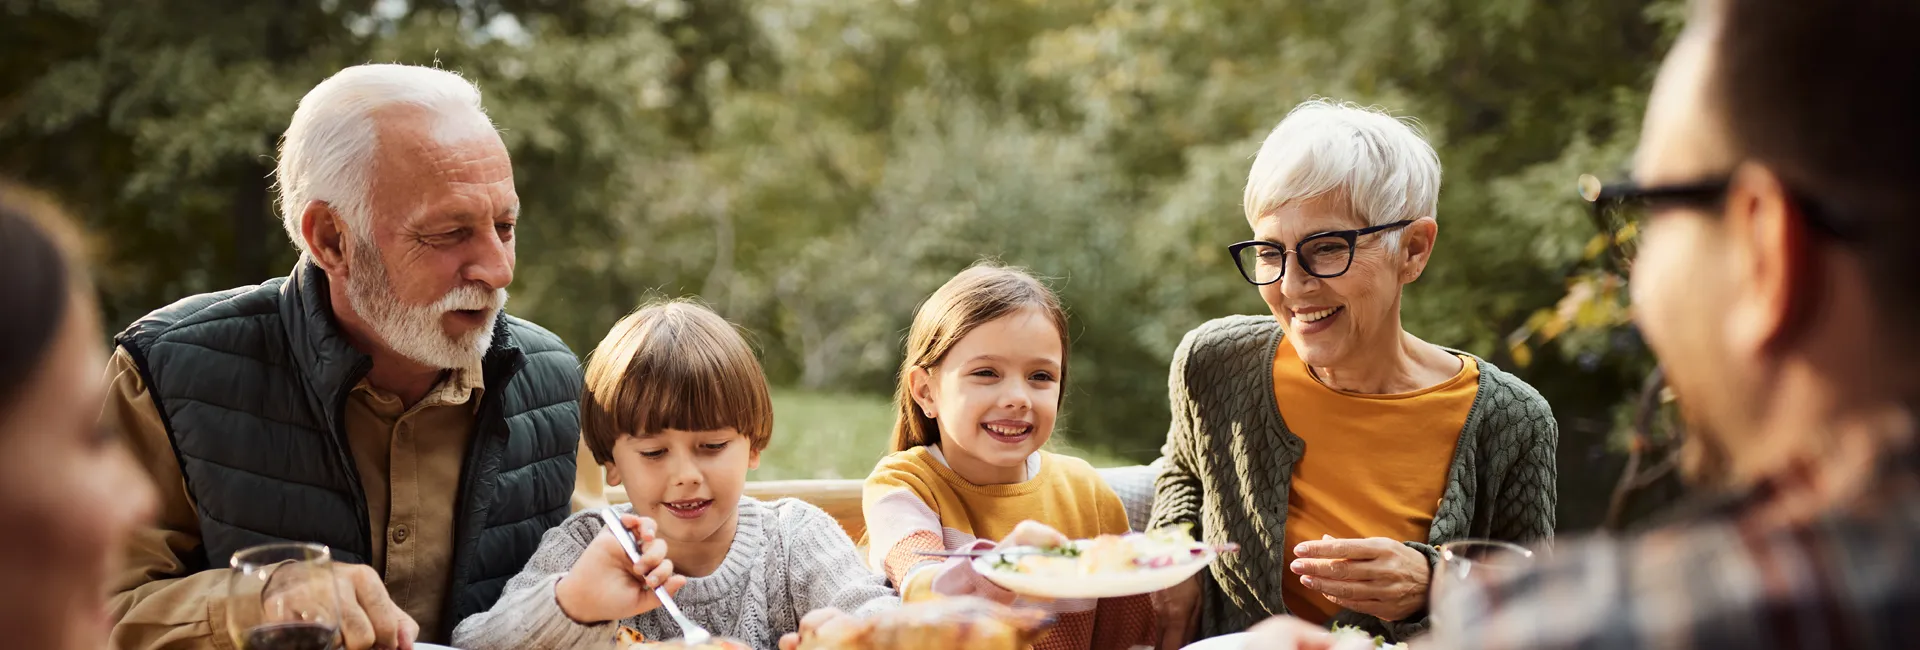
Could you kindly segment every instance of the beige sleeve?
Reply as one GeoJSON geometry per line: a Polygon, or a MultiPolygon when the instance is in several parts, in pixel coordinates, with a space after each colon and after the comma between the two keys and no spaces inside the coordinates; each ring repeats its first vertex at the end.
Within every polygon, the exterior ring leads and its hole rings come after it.
{"type": "Polygon", "coordinates": [[[578,512],[586,509],[603,507],[609,505],[606,495],[606,478],[602,467],[595,461],[583,435],[577,450],[576,484],[571,501],[571,512],[578,512]]]}
{"type": "Polygon", "coordinates": [[[198,520],[167,431],[129,352],[117,348],[107,370],[111,388],[100,417],[105,425],[120,432],[125,443],[156,486],[159,499],[158,519],[150,526],[136,530],[126,547],[125,562],[113,580],[110,604],[115,621],[110,646],[116,650],[147,650],[204,648],[234,649],[225,629],[220,597],[228,572],[224,569],[203,571],[192,565],[200,553],[201,541],[198,520]]]}

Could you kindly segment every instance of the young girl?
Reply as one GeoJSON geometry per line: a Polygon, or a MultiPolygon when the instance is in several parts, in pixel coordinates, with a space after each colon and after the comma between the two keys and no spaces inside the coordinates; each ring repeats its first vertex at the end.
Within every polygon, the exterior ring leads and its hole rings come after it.
{"type": "Polygon", "coordinates": [[[1086,461],[1041,451],[1053,430],[1068,358],[1067,319],[1056,297],[1038,281],[1020,270],[982,263],[959,274],[934,293],[916,312],[901,369],[893,448],[865,482],[863,499],[872,568],[885,574],[909,603],[936,595],[966,594],[1050,609],[1058,618],[1054,628],[1035,646],[1041,650],[1126,648],[1152,644],[1152,613],[1147,597],[1027,602],[983,579],[965,559],[940,560],[918,555],[917,551],[980,550],[1000,545],[1055,545],[1068,539],[1129,532],[1121,501],[1086,461]]]}

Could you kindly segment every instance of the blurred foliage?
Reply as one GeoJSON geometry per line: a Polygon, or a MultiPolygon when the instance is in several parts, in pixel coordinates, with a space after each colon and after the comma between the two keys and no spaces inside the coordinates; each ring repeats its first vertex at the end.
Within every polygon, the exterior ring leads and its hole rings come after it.
{"type": "Polygon", "coordinates": [[[1074,315],[1074,364],[1065,425],[1077,442],[1137,460],[1152,456],[1164,434],[1166,364],[1181,335],[1211,316],[1265,311],[1222,250],[1247,232],[1238,204],[1249,161],[1264,134],[1297,102],[1318,95],[1378,104],[1420,119],[1446,166],[1437,261],[1405,294],[1405,325],[1423,338],[1481,354],[1520,373],[1553,400],[1570,438],[1604,435],[1650,365],[1625,323],[1621,281],[1585,265],[1594,233],[1572,188],[1576,174],[1623,169],[1657,60],[1678,21],[1679,0],[1159,0],[436,0],[289,0],[117,3],[83,0],[0,0],[0,171],[57,191],[103,236],[102,287],[110,321],[123,323],[174,298],[280,275],[294,260],[272,213],[268,186],[275,141],[304,91],[342,66],[375,60],[440,65],[478,82],[512,152],[525,216],[513,308],[587,350],[616,318],[649,295],[699,295],[756,332],[775,382],[815,390],[886,392],[912,308],[946,278],[981,256],[1027,266],[1052,279],[1074,315]]]}

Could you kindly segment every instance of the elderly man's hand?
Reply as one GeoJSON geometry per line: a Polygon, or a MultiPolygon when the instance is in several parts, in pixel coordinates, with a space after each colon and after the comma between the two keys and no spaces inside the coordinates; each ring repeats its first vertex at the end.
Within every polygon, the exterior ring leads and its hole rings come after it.
{"type": "Polygon", "coordinates": [[[1253,627],[1245,647],[1266,650],[1371,650],[1374,645],[1371,639],[1360,635],[1334,635],[1324,628],[1290,616],[1281,616],[1269,619],[1253,627]]]}
{"type": "Polygon", "coordinates": [[[1401,620],[1423,609],[1427,602],[1430,568],[1428,557],[1399,541],[1377,537],[1362,539],[1325,539],[1300,543],[1295,550],[1297,557],[1289,567],[1305,585],[1342,607],[1390,621],[1401,620]]]}
{"type": "Polygon", "coordinates": [[[337,603],[340,617],[340,633],[347,650],[410,650],[419,632],[418,624],[391,600],[379,575],[366,565],[338,563],[322,565],[294,562],[276,567],[262,594],[265,607],[273,611],[324,611],[337,603]],[[315,579],[326,585],[326,574],[314,575],[315,570],[330,573],[334,587],[331,591],[316,587],[315,579]],[[321,598],[328,604],[321,607],[312,603],[321,598]]]}

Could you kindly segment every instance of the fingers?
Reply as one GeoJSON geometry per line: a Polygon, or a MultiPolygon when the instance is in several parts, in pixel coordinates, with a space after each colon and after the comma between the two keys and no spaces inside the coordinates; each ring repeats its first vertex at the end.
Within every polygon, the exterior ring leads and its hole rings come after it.
{"type": "Polygon", "coordinates": [[[1249,629],[1250,637],[1245,647],[1278,650],[1336,650],[1335,639],[1324,629],[1302,620],[1288,616],[1282,616],[1269,619],[1249,629]]]}
{"type": "Polygon", "coordinates": [[[355,604],[342,604],[341,611],[340,631],[346,650],[368,650],[374,647],[375,635],[368,615],[355,604]]]}
{"type": "Polygon", "coordinates": [[[1366,580],[1376,576],[1380,573],[1367,563],[1347,560],[1298,558],[1289,565],[1289,569],[1297,575],[1342,580],[1366,580]]]}
{"type": "Polygon", "coordinates": [[[1300,579],[1303,584],[1324,595],[1350,600],[1387,600],[1396,595],[1388,586],[1379,583],[1328,579],[1305,576],[1300,579]]]}
{"type": "Polygon", "coordinates": [[[346,569],[354,588],[355,599],[369,624],[372,648],[392,649],[400,647],[403,629],[411,625],[417,635],[417,626],[405,612],[392,602],[377,573],[365,565],[350,565],[346,569]]]}
{"type": "MultiPolygon", "coordinates": [[[[648,588],[659,586],[659,582],[652,581],[651,577],[663,563],[668,563],[666,556],[668,547],[666,541],[661,539],[656,539],[647,543],[641,548],[642,552],[638,562],[630,564],[629,571],[636,577],[648,582],[648,588]]],[[[668,575],[672,571],[669,565],[668,575]]]]}
{"type": "Polygon", "coordinates": [[[1349,559],[1363,560],[1389,556],[1393,551],[1393,546],[1405,546],[1397,541],[1377,537],[1362,539],[1325,539],[1302,542],[1295,547],[1295,554],[1300,558],[1349,559]]]}
{"type": "Polygon", "coordinates": [[[413,650],[415,641],[419,635],[419,625],[409,616],[405,617],[402,622],[398,646],[399,650],[413,650]]]}
{"type": "Polygon", "coordinates": [[[653,540],[657,533],[657,524],[652,519],[632,514],[622,514],[621,519],[621,524],[635,535],[636,543],[643,545],[653,540]]]}
{"type": "Polygon", "coordinates": [[[1199,588],[1198,578],[1194,577],[1167,589],[1151,594],[1150,601],[1155,610],[1161,631],[1158,648],[1184,648],[1190,640],[1190,631],[1197,627],[1199,588]]]}
{"type": "Polygon", "coordinates": [[[672,560],[663,560],[651,571],[646,574],[644,578],[647,589],[663,586],[667,583],[670,578],[674,577],[672,560]]]}
{"type": "Polygon", "coordinates": [[[677,594],[687,583],[687,578],[684,576],[675,575],[666,579],[665,583],[665,588],[670,596],[677,594]]]}
{"type": "Polygon", "coordinates": [[[822,625],[840,616],[848,616],[845,612],[836,608],[823,608],[807,613],[799,623],[798,630],[801,635],[808,635],[822,625]]]}
{"type": "Polygon", "coordinates": [[[778,647],[782,650],[797,650],[799,645],[800,633],[789,633],[779,638],[778,647]]]}
{"type": "Polygon", "coordinates": [[[609,529],[602,527],[596,534],[593,540],[589,542],[589,551],[614,561],[618,564],[631,564],[632,560],[626,553],[624,549],[609,529]]]}
{"type": "Polygon", "coordinates": [[[1016,525],[1015,529],[1006,536],[1000,545],[1009,546],[1028,546],[1046,548],[1065,546],[1070,543],[1070,539],[1063,534],[1051,527],[1033,520],[1025,520],[1016,525]]]}

